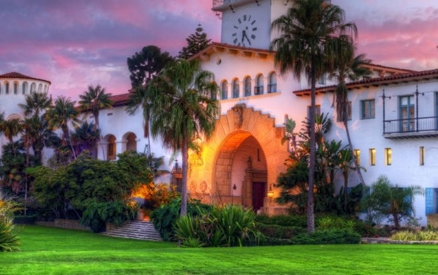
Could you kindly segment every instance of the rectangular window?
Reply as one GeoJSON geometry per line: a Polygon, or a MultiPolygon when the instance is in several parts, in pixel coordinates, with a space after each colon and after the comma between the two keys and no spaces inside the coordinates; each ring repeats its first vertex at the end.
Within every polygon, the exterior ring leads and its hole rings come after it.
{"type": "Polygon", "coordinates": [[[365,100],[361,101],[361,118],[364,119],[371,119],[375,118],[375,100],[373,99],[371,100],[365,100]]]}
{"type": "Polygon", "coordinates": [[[376,164],[376,149],[372,148],[370,149],[369,150],[370,160],[370,164],[371,166],[375,166],[376,164]]]}
{"type": "Polygon", "coordinates": [[[385,165],[389,166],[392,165],[392,149],[390,148],[385,148],[385,165]]]}
{"type": "Polygon", "coordinates": [[[359,166],[360,166],[360,149],[356,149],[353,151],[354,157],[355,155],[356,165],[359,166]]]}
{"type": "Polygon", "coordinates": [[[318,80],[318,84],[321,85],[325,85],[326,83],[326,78],[325,74],[321,76],[318,80]]]}
{"type": "Polygon", "coordinates": [[[425,149],[422,145],[420,148],[420,166],[424,166],[425,162],[425,149]]]}

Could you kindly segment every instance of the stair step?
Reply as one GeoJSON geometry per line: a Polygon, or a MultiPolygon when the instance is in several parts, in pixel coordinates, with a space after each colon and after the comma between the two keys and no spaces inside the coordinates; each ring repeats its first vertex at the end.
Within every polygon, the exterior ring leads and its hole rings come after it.
{"type": "Polygon", "coordinates": [[[141,240],[162,241],[160,234],[155,229],[152,223],[145,221],[132,221],[110,231],[101,233],[103,235],[114,237],[136,239],[141,240]]]}

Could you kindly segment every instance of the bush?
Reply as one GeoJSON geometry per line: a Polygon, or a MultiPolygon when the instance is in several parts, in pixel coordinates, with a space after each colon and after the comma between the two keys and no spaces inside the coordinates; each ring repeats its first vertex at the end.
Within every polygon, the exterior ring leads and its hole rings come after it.
{"type": "Polygon", "coordinates": [[[255,227],[254,219],[256,215],[251,209],[245,209],[240,206],[234,205],[226,205],[222,207],[215,206],[208,212],[202,211],[200,215],[195,217],[187,216],[182,217],[177,220],[175,226],[175,236],[186,246],[193,243],[197,245],[196,247],[203,246],[224,246],[229,247],[236,246],[251,245],[258,242],[260,234],[255,227]]]}
{"type": "Polygon", "coordinates": [[[85,226],[89,226],[94,233],[104,232],[106,228],[106,223],[112,223],[118,226],[124,222],[128,220],[133,220],[137,215],[138,209],[138,205],[132,201],[122,202],[116,201],[118,202],[107,202],[93,203],[89,204],[83,214],[82,218],[80,219],[80,223],[85,226]]]}
{"type": "Polygon", "coordinates": [[[319,230],[312,233],[308,235],[306,234],[301,234],[293,238],[292,241],[293,244],[360,244],[361,236],[355,232],[349,229],[332,229],[330,230],[319,230]]]}
{"type": "Polygon", "coordinates": [[[13,223],[13,213],[20,209],[18,204],[11,200],[5,199],[0,197],[0,252],[19,251],[20,242],[18,236],[18,232],[17,232],[13,223]]]}
{"type": "Polygon", "coordinates": [[[379,237],[378,231],[376,228],[371,225],[359,220],[358,220],[354,222],[353,230],[357,233],[363,237],[371,237],[371,238],[375,237],[379,237]]]}
{"type": "Polygon", "coordinates": [[[297,227],[306,228],[307,224],[307,217],[305,216],[293,215],[279,215],[273,216],[261,215],[257,215],[255,219],[256,223],[259,223],[267,225],[291,226],[297,227]]]}
{"type": "Polygon", "coordinates": [[[19,215],[21,216],[15,216],[13,220],[13,223],[16,224],[34,224],[37,218],[37,215],[31,215],[25,216],[19,215]]]}
{"type": "Polygon", "coordinates": [[[305,233],[306,231],[304,228],[295,226],[283,226],[271,224],[268,225],[264,224],[257,224],[257,229],[264,235],[269,238],[282,239],[290,239],[295,236],[299,234],[305,233]]]}
{"type": "MultiPolygon", "coordinates": [[[[167,204],[161,206],[153,211],[150,216],[155,228],[160,234],[164,241],[171,241],[175,240],[174,236],[175,236],[174,226],[176,221],[180,216],[181,208],[181,198],[176,198],[171,201],[167,204]]],[[[199,215],[201,211],[211,209],[210,205],[203,204],[199,201],[195,200],[188,201],[187,210],[187,216],[195,216],[199,215]]]]}
{"type": "Polygon", "coordinates": [[[342,229],[346,229],[353,230],[355,222],[351,220],[347,220],[340,217],[336,217],[328,216],[327,217],[320,218],[318,222],[317,227],[319,230],[342,229]]]}
{"type": "Polygon", "coordinates": [[[410,232],[412,231],[401,231],[396,233],[391,236],[391,240],[406,241],[438,241],[438,232],[427,230],[429,231],[410,232]]]}

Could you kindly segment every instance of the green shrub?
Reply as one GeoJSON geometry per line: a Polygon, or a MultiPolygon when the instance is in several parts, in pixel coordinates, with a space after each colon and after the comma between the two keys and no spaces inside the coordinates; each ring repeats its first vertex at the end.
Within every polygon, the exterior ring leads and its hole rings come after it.
{"type": "MultiPolygon", "coordinates": [[[[175,234],[174,227],[176,220],[180,217],[181,207],[181,198],[176,198],[171,201],[167,204],[162,205],[151,213],[150,218],[153,223],[155,228],[160,234],[164,241],[171,241],[175,240],[175,234]]],[[[211,205],[202,204],[201,202],[194,200],[190,200],[187,206],[187,216],[195,216],[199,215],[201,211],[211,209],[211,205]]]]}
{"type": "Polygon", "coordinates": [[[15,224],[34,224],[37,218],[37,217],[36,213],[35,215],[21,216],[23,215],[18,216],[18,215],[14,217],[13,222],[15,224]]]}
{"type": "Polygon", "coordinates": [[[377,228],[373,227],[373,226],[366,223],[362,221],[358,220],[354,222],[353,230],[357,233],[363,237],[379,237],[379,236],[377,228]]]}
{"type": "Polygon", "coordinates": [[[271,216],[263,215],[259,215],[255,218],[256,223],[262,223],[260,224],[270,225],[289,226],[293,226],[297,227],[306,228],[307,224],[307,217],[305,216],[293,215],[281,215],[271,216]]]}
{"type": "Polygon", "coordinates": [[[0,197],[0,252],[19,251],[20,241],[18,237],[18,233],[13,223],[13,213],[21,209],[18,204],[11,200],[0,197]]]}
{"type": "Polygon", "coordinates": [[[293,238],[292,241],[293,244],[356,244],[360,243],[361,236],[352,230],[343,228],[345,229],[318,230],[310,234],[301,234],[293,238]]]}
{"type": "Polygon", "coordinates": [[[240,206],[234,205],[226,205],[222,207],[215,206],[208,212],[202,211],[200,215],[195,217],[188,216],[182,217],[176,221],[175,230],[176,236],[183,244],[188,241],[198,240],[199,244],[207,246],[225,246],[229,247],[236,246],[251,245],[258,242],[261,234],[256,230],[254,220],[256,215],[251,209],[245,209],[240,206]]]}
{"type": "Polygon", "coordinates": [[[340,217],[336,217],[328,216],[327,217],[323,217],[318,221],[317,228],[320,230],[341,229],[346,229],[353,230],[355,222],[351,220],[347,220],[340,217]]]}
{"type": "Polygon", "coordinates": [[[136,218],[139,207],[136,203],[132,201],[128,201],[124,202],[117,201],[115,202],[110,202],[90,203],[84,212],[82,218],[80,219],[80,223],[85,226],[89,226],[95,234],[96,233],[105,231],[106,223],[112,223],[118,226],[124,222],[128,220],[132,220],[136,218]]]}
{"type": "Polygon", "coordinates": [[[391,240],[404,241],[438,241],[438,232],[432,231],[421,231],[417,232],[405,231],[401,231],[396,233],[391,236],[391,240]]]}
{"type": "Polygon", "coordinates": [[[264,235],[269,238],[286,239],[290,239],[295,236],[299,234],[305,233],[306,231],[304,228],[295,226],[283,226],[272,224],[267,225],[265,224],[257,224],[257,229],[264,235]]]}

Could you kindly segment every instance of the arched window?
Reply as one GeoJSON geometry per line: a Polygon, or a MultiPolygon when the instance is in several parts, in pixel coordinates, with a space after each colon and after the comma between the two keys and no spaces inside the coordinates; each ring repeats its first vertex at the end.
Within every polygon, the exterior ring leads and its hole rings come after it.
{"type": "Polygon", "coordinates": [[[44,85],[44,92],[47,93],[48,91],[48,86],[46,85],[44,85]]]}
{"type": "Polygon", "coordinates": [[[233,94],[233,98],[239,98],[240,94],[239,96],[240,85],[239,87],[239,81],[237,78],[233,80],[232,89],[233,94]]]}
{"type": "Polygon", "coordinates": [[[36,85],[37,84],[33,83],[31,85],[30,93],[35,93],[36,91],[36,85]]]}
{"type": "Polygon", "coordinates": [[[116,158],[116,140],[115,136],[111,135],[107,137],[107,143],[108,141],[107,148],[107,160],[115,160],[116,158]]]}
{"type": "Polygon", "coordinates": [[[18,82],[14,82],[14,94],[18,94],[18,82]]]}
{"type": "Polygon", "coordinates": [[[2,92],[2,86],[0,81],[0,95],[2,92]]]}
{"type": "Polygon", "coordinates": [[[244,90],[245,96],[251,96],[251,77],[247,76],[244,81],[244,90]]]}
{"type": "Polygon", "coordinates": [[[263,89],[264,87],[263,76],[261,73],[259,76],[258,74],[256,81],[256,85],[254,89],[254,93],[257,95],[260,95],[264,93],[264,89],[263,89]]]}
{"type": "Polygon", "coordinates": [[[9,94],[9,82],[5,82],[5,94],[9,94]]]}
{"type": "Polygon", "coordinates": [[[272,72],[269,76],[268,93],[273,93],[277,92],[277,84],[276,73],[274,72],[272,72]]]}
{"type": "Polygon", "coordinates": [[[42,91],[42,84],[39,84],[38,87],[38,92],[41,93],[42,91]]]}
{"type": "Polygon", "coordinates": [[[222,80],[221,89],[221,99],[227,99],[228,97],[228,83],[225,79],[223,82],[222,80]]]}
{"type": "Polygon", "coordinates": [[[125,138],[127,139],[126,148],[127,151],[137,151],[137,146],[136,135],[132,133],[131,133],[125,138]]]}
{"type": "Polygon", "coordinates": [[[23,95],[26,94],[28,84],[26,83],[28,82],[23,82],[22,87],[22,93],[23,95]]]}

